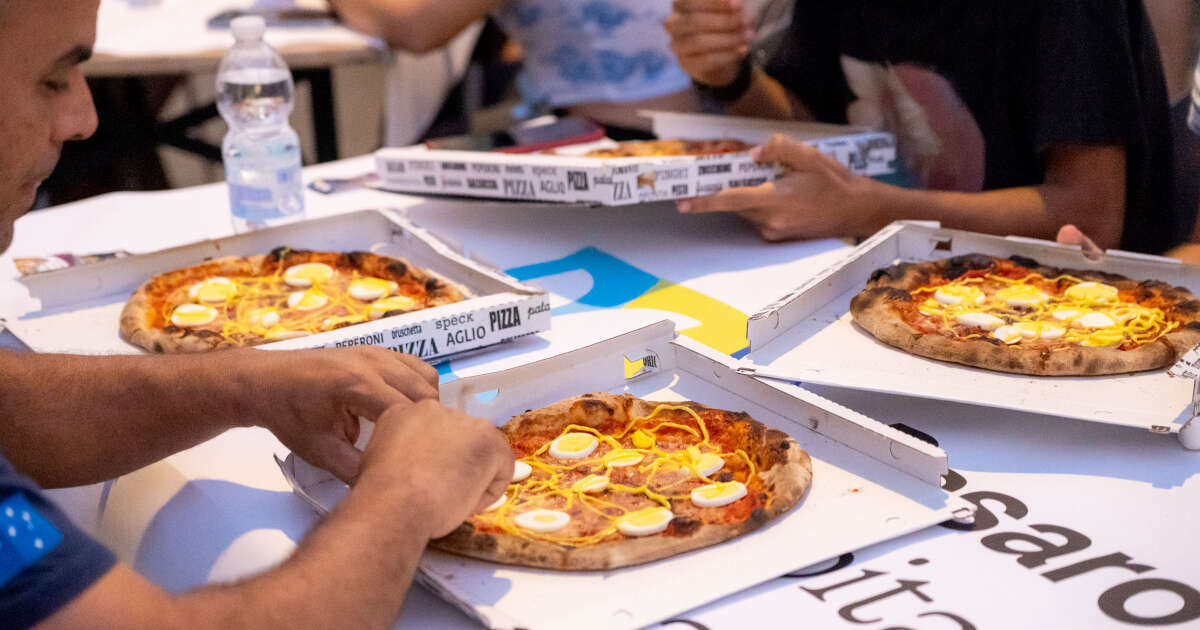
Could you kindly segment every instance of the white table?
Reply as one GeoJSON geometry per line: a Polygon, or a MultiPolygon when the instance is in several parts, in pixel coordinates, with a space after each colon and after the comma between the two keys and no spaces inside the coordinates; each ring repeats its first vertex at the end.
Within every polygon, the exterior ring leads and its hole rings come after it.
{"type": "MultiPolygon", "coordinates": [[[[937,527],[852,554],[836,572],[806,578],[783,577],[691,612],[674,628],[816,627],[881,628],[1066,628],[1137,627],[1130,620],[1174,617],[1182,622],[1168,627],[1200,627],[1200,549],[1195,534],[1200,517],[1200,454],[1185,452],[1175,439],[1127,429],[921,400],[824,390],[820,392],[887,423],[902,422],[934,436],[949,453],[959,494],[982,504],[979,520],[986,529],[966,532],[937,527]]],[[[694,334],[734,352],[742,331],[736,312],[753,313],[836,258],[847,247],[837,240],[765,246],[732,216],[679,216],[668,206],[573,210],[437,201],[365,190],[307,197],[311,216],[370,207],[405,207],[414,221],[505,269],[516,268],[555,294],[554,331],[452,365],[453,379],[576,347],[604,332],[673,315],[681,329],[707,324],[694,334]],[[652,286],[657,278],[686,288],[672,290],[692,317],[651,309],[622,308],[632,287],[652,286]]],[[[270,457],[285,450],[264,430],[236,430],[117,481],[102,517],[97,514],[99,486],[52,493],[70,513],[152,580],[174,591],[258,572],[284,559],[317,518],[291,494],[270,457]]],[[[229,233],[225,188],[215,185],[169,192],[110,195],[30,215],[18,223],[15,244],[0,260],[0,313],[10,316],[36,307],[13,276],[12,255],[68,251],[149,250],[229,233]]],[[[414,588],[398,628],[471,628],[472,622],[422,589],[414,588]]],[[[372,168],[369,158],[357,158],[308,169],[307,176],[355,175],[372,168]]],[[[651,296],[638,304],[663,308],[651,296]]]]}

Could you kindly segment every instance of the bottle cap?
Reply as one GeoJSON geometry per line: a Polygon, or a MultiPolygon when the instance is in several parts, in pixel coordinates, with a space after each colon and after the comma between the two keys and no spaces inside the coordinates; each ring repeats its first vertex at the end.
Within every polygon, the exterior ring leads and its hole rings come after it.
{"type": "Polygon", "coordinates": [[[265,21],[263,17],[259,15],[244,15],[234,18],[230,23],[230,27],[234,36],[237,41],[250,41],[261,40],[265,29],[265,21]]]}

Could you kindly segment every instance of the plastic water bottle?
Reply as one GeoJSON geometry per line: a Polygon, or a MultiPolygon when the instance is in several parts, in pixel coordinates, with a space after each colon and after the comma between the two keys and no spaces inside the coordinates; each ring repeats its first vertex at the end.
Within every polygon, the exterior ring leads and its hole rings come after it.
{"type": "Polygon", "coordinates": [[[239,232],[270,226],[302,218],[304,213],[299,138],[288,122],[294,99],[294,83],[290,72],[280,55],[262,39],[266,24],[261,16],[241,16],[230,23],[236,42],[222,59],[217,76],[217,106],[230,128],[221,145],[234,229],[239,232]]]}

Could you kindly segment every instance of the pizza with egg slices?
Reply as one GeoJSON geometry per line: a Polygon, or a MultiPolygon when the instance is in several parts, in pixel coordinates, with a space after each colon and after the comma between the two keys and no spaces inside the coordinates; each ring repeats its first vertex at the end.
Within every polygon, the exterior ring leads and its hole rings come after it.
{"type": "Polygon", "coordinates": [[[460,301],[466,296],[463,290],[437,275],[399,259],[366,252],[339,253],[298,250],[280,247],[265,255],[218,258],[196,266],[160,274],[139,287],[128,300],[119,321],[122,338],[153,352],[170,353],[199,352],[222,348],[248,346],[312,334],[379,318],[460,301]]]}
{"type": "Polygon", "coordinates": [[[713,155],[748,151],[752,145],[732,139],[692,140],[672,139],[618,142],[616,147],[589,151],[584,157],[611,158],[642,157],[689,156],[713,155]]]}
{"type": "Polygon", "coordinates": [[[1097,375],[1136,372],[1169,366],[1200,340],[1200,303],[1189,290],[1154,280],[1135,281],[1119,275],[1096,271],[1053,268],[1024,257],[999,258],[975,254],[928,262],[900,264],[875,271],[867,285],[850,303],[853,321],[880,340],[916,355],[999,371],[1033,375],[1097,375]]]}
{"type": "Polygon", "coordinates": [[[785,433],[765,426],[744,413],[713,409],[693,402],[665,403],[645,401],[629,395],[594,393],[575,397],[517,416],[502,427],[517,458],[514,480],[504,497],[445,537],[432,542],[433,548],[494,562],[562,570],[611,569],[648,562],[710,545],[753,531],[794,507],[805,494],[812,477],[811,458],[785,433]]]}

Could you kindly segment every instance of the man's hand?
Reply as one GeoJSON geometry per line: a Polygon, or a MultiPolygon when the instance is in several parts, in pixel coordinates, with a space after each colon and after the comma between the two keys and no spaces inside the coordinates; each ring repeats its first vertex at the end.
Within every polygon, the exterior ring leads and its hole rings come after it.
{"type": "Polygon", "coordinates": [[[753,26],[744,16],[741,0],[674,0],[673,11],[663,23],[671,38],[671,47],[684,71],[698,82],[715,87],[723,87],[733,82],[754,38],[753,26]]]}
{"type": "Polygon", "coordinates": [[[438,376],[436,370],[416,357],[376,347],[358,346],[352,348],[297,351],[242,350],[224,353],[216,364],[240,385],[241,407],[245,414],[240,423],[262,426],[272,431],[283,444],[310,463],[325,468],[344,481],[352,481],[359,472],[360,452],[353,446],[359,434],[359,416],[374,421],[389,408],[410,406],[418,401],[438,398],[438,376]]]}
{"type": "Polygon", "coordinates": [[[759,163],[780,163],[787,171],[779,179],[758,186],[730,188],[711,196],[681,201],[677,205],[680,212],[690,213],[735,211],[749,221],[764,240],[771,241],[795,239],[865,235],[881,227],[872,225],[872,205],[865,198],[876,182],[851,173],[837,161],[822,154],[814,148],[783,135],[775,135],[764,145],[751,151],[759,163]]]}
{"type": "Polygon", "coordinates": [[[428,538],[437,538],[450,533],[468,517],[481,511],[503,495],[513,476],[514,458],[509,443],[498,429],[489,422],[442,406],[434,400],[426,400],[415,404],[392,407],[379,417],[362,459],[361,475],[354,489],[354,493],[367,493],[377,501],[387,505],[392,498],[399,503],[389,506],[401,511],[420,514],[428,538]]]}

